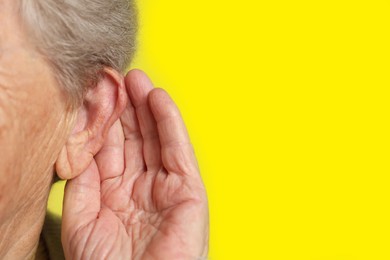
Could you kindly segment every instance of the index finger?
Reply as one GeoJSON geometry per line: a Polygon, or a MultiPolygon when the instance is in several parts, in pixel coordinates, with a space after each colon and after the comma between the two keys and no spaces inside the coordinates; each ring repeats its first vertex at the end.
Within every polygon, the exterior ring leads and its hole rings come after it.
{"type": "Polygon", "coordinates": [[[101,149],[95,157],[96,162],[101,176],[101,181],[117,177],[122,175],[124,170],[124,135],[121,123],[119,119],[113,124],[108,133],[105,141],[101,149]]]}

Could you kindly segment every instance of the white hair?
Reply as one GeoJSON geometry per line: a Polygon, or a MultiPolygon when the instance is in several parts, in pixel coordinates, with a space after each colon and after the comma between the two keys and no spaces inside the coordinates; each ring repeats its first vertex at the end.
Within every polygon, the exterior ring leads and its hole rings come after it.
{"type": "Polygon", "coordinates": [[[22,23],[25,27],[31,40],[38,51],[50,64],[60,86],[64,88],[69,95],[72,107],[80,105],[87,89],[94,86],[99,81],[103,67],[110,67],[122,72],[126,69],[133,57],[135,51],[137,26],[137,15],[134,0],[20,0],[20,8],[22,23]]]}

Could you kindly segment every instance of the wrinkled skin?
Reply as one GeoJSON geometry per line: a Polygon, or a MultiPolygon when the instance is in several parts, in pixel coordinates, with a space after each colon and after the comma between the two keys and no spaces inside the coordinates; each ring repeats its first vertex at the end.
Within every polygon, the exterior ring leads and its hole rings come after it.
{"type": "MultiPolygon", "coordinates": [[[[125,79],[126,92],[124,102],[115,101],[116,87],[120,88],[119,80],[107,80],[99,85],[100,92],[91,92],[89,96],[94,102],[93,106],[74,111],[69,108],[66,96],[57,83],[50,67],[29,43],[27,34],[19,24],[16,0],[0,0],[0,259],[33,259],[38,242],[44,218],[55,165],[58,172],[67,172],[70,179],[66,187],[63,216],[62,240],[67,259],[200,259],[208,254],[208,210],[206,194],[199,172],[195,156],[185,127],[177,108],[166,92],[160,89],[153,89],[152,84],[143,72],[136,70],[130,72],[125,79]],[[92,134],[72,151],[67,145],[73,134],[80,130],[92,134]],[[87,165],[81,172],[62,169],[62,165],[87,165]],[[85,122],[81,125],[93,125],[96,131],[81,129],[77,122],[85,122]],[[59,163],[63,151],[68,151],[72,161],[63,160],[59,163]],[[106,93],[115,99],[109,99],[99,93],[106,93]]],[[[117,75],[111,78],[124,78],[117,75]]]]}
{"type": "Polygon", "coordinates": [[[71,115],[67,110],[64,93],[60,91],[49,67],[28,43],[17,18],[15,1],[7,0],[0,0],[0,7],[0,259],[26,259],[33,253],[37,243],[46,209],[46,203],[53,175],[53,165],[70,129],[71,115]]]}
{"type": "Polygon", "coordinates": [[[200,177],[195,156],[178,109],[165,91],[153,88],[148,78],[141,71],[131,71],[126,78],[127,89],[131,100],[121,118],[112,127],[104,145],[86,171],[76,178],[68,182],[66,189],[63,219],[63,242],[67,258],[73,259],[200,259],[207,256],[208,244],[208,213],[206,193],[200,177]]]}

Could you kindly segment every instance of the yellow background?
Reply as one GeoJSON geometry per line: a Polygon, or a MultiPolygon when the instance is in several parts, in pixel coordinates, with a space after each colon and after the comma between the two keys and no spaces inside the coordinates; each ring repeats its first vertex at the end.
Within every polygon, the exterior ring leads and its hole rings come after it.
{"type": "MultiPolygon", "coordinates": [[[[211,223],[210,259],[296,259],[375,260],[390,259],[390,219],[389,202],[390,196],[389,83],[389,24],[390,10],[388,1],[349,1],[335,0],[321,1],[199,0],[195,1],[175,0],[139,0],[141,24],[139,51],[133,67],[143,68],[158,86],[167,89],[181,109],[193,141],[209,196],[211,223]]],[[[59,212],[62,185],[57,185],[50,200],[50,208],[59,212]]]]}

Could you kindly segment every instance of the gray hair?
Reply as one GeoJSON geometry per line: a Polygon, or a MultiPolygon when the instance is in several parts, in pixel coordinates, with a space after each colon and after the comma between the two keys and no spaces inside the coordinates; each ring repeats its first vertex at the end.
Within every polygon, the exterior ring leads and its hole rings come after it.
{"type": "Polygon", "coordinates": [[[137,15],[134,0],[20,0],[20,8],[22,23],[26,28],[31,41],[38,51],[50,64],[60,86],[64,88],[69,95],[72,108],[80,105],[87,89],[96,85],[100,78],[103,67],[110,67],[122,72],[127,68],[134,55],[136,42],[137,22],[137,15]]]}

